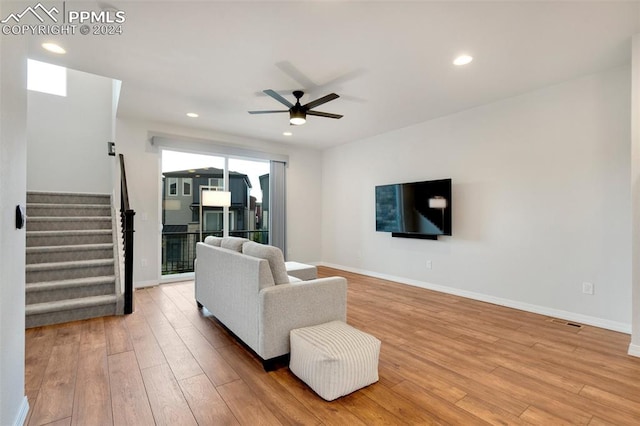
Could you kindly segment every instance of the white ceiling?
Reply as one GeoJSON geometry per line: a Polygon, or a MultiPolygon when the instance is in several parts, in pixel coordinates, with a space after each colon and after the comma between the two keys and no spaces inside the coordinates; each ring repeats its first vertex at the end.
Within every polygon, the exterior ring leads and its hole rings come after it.
{"type": "MultiPolygon", "coordinates": [[[[630,63],[630,37],[639,30],[639,2],[299,2],[128,2],[113,0],[110,5],[127,13],[122,36],[85,36],[33,37],[29,56],[123,81],[118,115],[219,131],[235,135],[323,148],[367,137],[599,71],[630,63]],[[316,109],[345,115],[341,120],[310,117],[304,126],[288,126],[288,114],[248,115],[247,110],[281,109],[282,105],[260,92],[270,87],[292,100],[291,90],[304,89],[303,103],[336,91],[341,97],[316,109]],[[67,54],[59,57],[40,49],[40,42],[53,39],[67,49],[67,54]],[[452,60],[463,51],[472,55],[475,61],[464,67],[453,67],[452,60]],[[185,114],[192,111],[200,114],[199,119],[189,119],[185,114]],[[282,132],[292,130],[294,136],[286,138],[282,132]]],[[[67,9],[75,4],[67,0],[67,9]]]]}

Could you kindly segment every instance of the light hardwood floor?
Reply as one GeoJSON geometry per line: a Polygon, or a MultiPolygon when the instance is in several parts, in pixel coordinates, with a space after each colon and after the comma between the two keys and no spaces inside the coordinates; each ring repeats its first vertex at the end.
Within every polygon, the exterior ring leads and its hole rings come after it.
{"type": "Polygon", "coordinates": [[[640,359],[626,355],[630,336],[592,327],[578,328],[549,321],[546,317],[345,272],[320,267],[321,276],[340,275],[348,278],[348,323],[378,337],[382,341],[379,382],[329,404],[317,396],[285,368],[266,374],[257,360],[229,336],[207,313],[196,310],[192,281],[136,291],[136,313],[125,317],[111,317],[32,329],[26,331],[26,390],[30,405],[28,425],[152,425],[300,424],[309,425],[437,424],[640,425],[640,359]]]}

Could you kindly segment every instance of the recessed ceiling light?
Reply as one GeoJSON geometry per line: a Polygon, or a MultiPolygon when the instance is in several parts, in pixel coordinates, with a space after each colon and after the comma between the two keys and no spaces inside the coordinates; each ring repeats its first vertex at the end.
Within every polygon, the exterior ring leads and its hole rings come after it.
{"type": "Polygon", "coordinates": [[[292,136],[292,132],[285,131],[284,133],[283,131],[283,135],[286,136],[292,136]]]}
{"type": "Polygon", "coordinates": [[[186,114],[188,117],[193,118],[198,118],[199,116],[199,114],[191,112],[190,112],[186,114]]]}
{"type": "Polygon", "coordinates": [[[42,47],[47,50],[54,53],[59,54],[65,54],[66,50],[57,44],[48,42],[42,44],[42,47]]]}
{"type": "Polygon", "coordinates": [[[453,64],[459,66],[465,65],[470,63],[473,59],[474,58],[468,55],[461,55],[454,59],[453,64]]]}

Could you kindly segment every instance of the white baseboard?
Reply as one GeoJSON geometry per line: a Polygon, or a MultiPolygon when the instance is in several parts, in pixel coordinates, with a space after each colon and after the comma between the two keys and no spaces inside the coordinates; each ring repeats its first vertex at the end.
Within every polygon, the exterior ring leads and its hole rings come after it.
{"type": "Polygon", "coordinates": [[[195,278],[195,272],[189,272],[185,273],[179,274],[174,274],[163,276],[160,281],[159,284],[163,284],[183,281],[187,281],[194,280],[195,278]]]}
{"type": "Polygon", "coordinates": [[[190,272],[188,273],[167,275],[162,277],[158,280],[138,281],[137,280],[134,284],[135,289],[149,287],[176,282],[194,280],[195,278],[195,272],[190,272]]]}
{"type": "Polygon", "coordinates": [[[149,287],[156,286],[159,284],[158,280],[150,280],[148,281],[137,281],[134,283],[134,287],[135,289],[149,287]]]}
{"type": "Polygon", "coordinates": [[[317,265],[319,265],[387,280],[454,295],[529,312],[579,323],[624,333],[631,334],[631,324],[623,323],[566,311],[551,308],[497,297],[441,285],[400,277],[325,262],[318,262],[317,265]]]}
{"type": "Polygon", "coordinates": [[[18,414],[14,423],[15,426],[23,426],[25,423],[29,409],[29,405],[28,400],[26,396],[24,396],[23,401],[20,407],[18,414]]]}
{"type": "Polygon", "coordinates": [[[628,352],[629,355],[637,357],[640,357],[640,345],[638,345],[630,344],[628,352]]]}

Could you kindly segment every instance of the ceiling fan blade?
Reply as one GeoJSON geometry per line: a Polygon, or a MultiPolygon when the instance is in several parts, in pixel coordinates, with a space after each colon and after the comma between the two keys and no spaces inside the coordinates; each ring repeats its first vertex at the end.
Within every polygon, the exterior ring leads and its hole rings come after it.
{"type": "Polygon", "coordinates": [[[275,113],[290,112],[287,110],[262,110],[260,111],[247,111],[251,114],[268,114],[275,113]]]}
{"type": "Polygon", "coordinates": [[[329,118],[339,119],[343,117],[343,115],[329,113],[316,111],[307,111],[306,114],[309,115],[324,117],[329,118]]]}
{"type": "Polygon", "coordinates": [[[315,100],[310,102],[303,106],[303,108],[308,109],[312,109],[327,102],[331,101],[340,97],[336,94],[334,93],[330,93],[332,94],[327,95],[315,100]]]}
{"type": "Polygon", "coordinates": [[[263,91],[264,93],[273,98],[284,105],[290,108],[294,106],[293,104],[279,94],[273,90],[272,89],[268,89],[263,91]]]}

